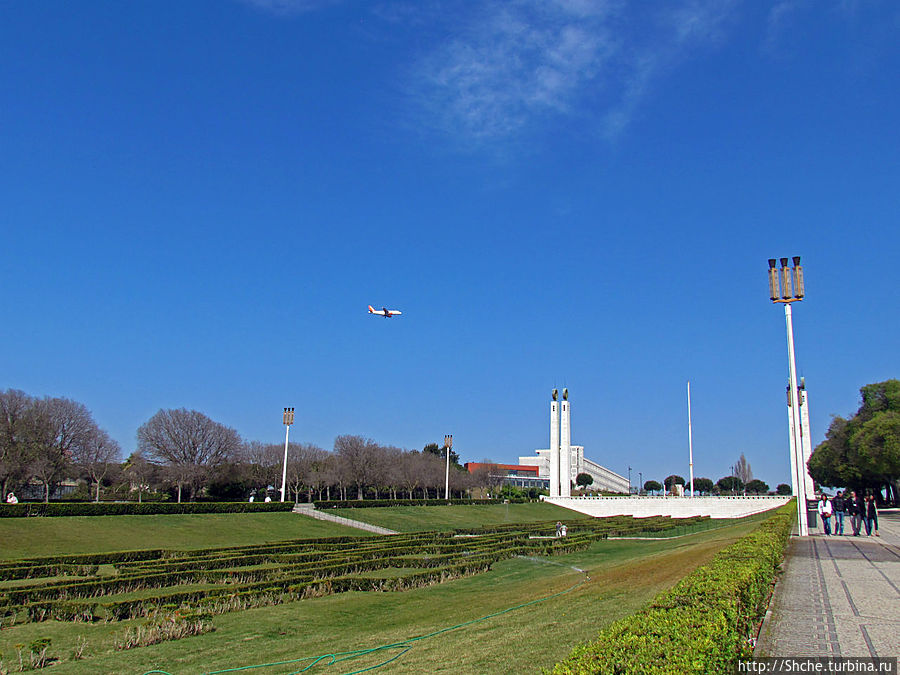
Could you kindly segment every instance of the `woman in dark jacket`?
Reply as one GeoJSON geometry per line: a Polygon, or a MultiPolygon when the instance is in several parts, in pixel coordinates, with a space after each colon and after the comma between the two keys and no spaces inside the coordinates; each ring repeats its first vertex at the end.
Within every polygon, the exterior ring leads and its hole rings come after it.
{"type": "MultiPolygon", "coordinates": [[[[869,525],[866,516],[866,502],[864,496],[864,494],[861,490],[856,498],[857,510],[861,521],[861,525],[865,525],[868,530],[869,525]]],[[[860,527],[860,531],[863,529],[860,527]]]]}
{"type": "Polygon", "coordinates": [[[873,529],[875,536],[880,536],[878,532],[878,527],[877,510],[874,496],[871,495],[866,498],[866,524],[867,534],[871,536],[873,529]]]}

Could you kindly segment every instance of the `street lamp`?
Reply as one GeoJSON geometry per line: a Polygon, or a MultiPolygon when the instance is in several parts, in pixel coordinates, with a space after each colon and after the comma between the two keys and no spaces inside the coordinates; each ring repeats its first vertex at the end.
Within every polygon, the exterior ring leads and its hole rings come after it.
{"type": "Polygon", "coordinates": [[[631,475],[632,467],[628,465],[628,477],[629,487],[628,494],[631,495],[632,493],[631,487],[632,489],[631,475]]]}
{"type": "Polygon", "coordinates": [[[452,448],[453,440],[452,434],[447,434],[444,438],[444,443],[446,458],[445,488],[445,500],[449,499],[449,466],[450,452],[452,448]]]}
{"type": "Polygon", "coordinates": [[[639,478],[638,495],[640,496],[643,489],[642,472],[639,472],[639,478]]]}
{"type": "Polygon", "coordinates": [[[806,470],[803,456],[800,427],[799,406],[791,306],[793,302],[804,300],[805,292],[803,273],[799,256],[794,256],[792,260],[793,266],[788,266],[788,258],[780,258],[780,269],[775,268],[779,260],[769,259],[768,277],[770,297],[773,303],[784,304],[788,347],[791,418],[789,441],[793,489],[794,495],[797,499],[799,535],[807,537],[809,533],[805,510],[807,501],[805,474],[806,470]]]}
{"type": "Polygon", "coordinates": [[[294,407],[285,407],[283,414],[283,423],[286,428],[284,455],[281,491],[281,501],[284,502],[286,498],[286,472],[288,448],[288,439],[290,426],[294,423],[294,407]]]}

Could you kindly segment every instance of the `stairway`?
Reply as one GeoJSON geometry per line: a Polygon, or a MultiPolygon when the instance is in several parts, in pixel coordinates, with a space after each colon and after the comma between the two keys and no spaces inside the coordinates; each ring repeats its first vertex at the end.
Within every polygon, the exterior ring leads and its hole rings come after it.
{"type": "Polygon", "coordinates": [[[379,534],[390,535],[399,533],[396,531],[343,517],[330,514],[316,509],[314,504],[310,503],[298,503],[293,507],[293,512],[321,520],[333,522],[346,526],[355,528],[379,534]]]}

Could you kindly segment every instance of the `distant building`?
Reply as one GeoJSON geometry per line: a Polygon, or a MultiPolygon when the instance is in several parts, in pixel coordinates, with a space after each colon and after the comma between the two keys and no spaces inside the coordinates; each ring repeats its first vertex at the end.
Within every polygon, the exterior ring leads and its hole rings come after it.
{"type": "MultiPolygon", "coordinates": [[[[571,446],[571,457],[570,461],[571,473],[570,479],[573,485],[578,474],[586,473],[592,476],[594,482],[588,487],[588,491],[595,491],[618,492],[627,494],[629,489],[627,478],[620,475],[584,457],[584,446],[573,446],[571,446]]],[[[535,467],[538,471],[538,475],[547,480],[549,487],[550,469],[550,449],[537,449],[534,456],[519,456],[520,465],[535,467]]]]}
{"type": "Polygon", "coordinates": [[[468,462],[464,466],[470,474],[480,470],[486,469],[491,477],[496,479],[504,484],[523,489],[536,488],[545,490],[549,488],[549,477],[540,477],[538,467],[534,466],[468,462]]]}

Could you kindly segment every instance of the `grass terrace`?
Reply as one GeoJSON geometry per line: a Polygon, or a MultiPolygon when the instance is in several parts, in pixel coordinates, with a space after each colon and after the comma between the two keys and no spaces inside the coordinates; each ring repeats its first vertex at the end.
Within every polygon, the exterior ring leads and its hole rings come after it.
{"type": "Polygon", "coordinates": [[[236,513],[214,514],[101,516],[76,516],[41,518],[0,518],[0,559],[9,559],[69,554],[146,549],[178,549],[185,550],[333,536],[366,536],[361,530],[299,516],[289,512],[275,513],[236,513]]]}
{"type": "MultiPolygon", "coordinates": [[[[303,538],[273,543],[258,540],[283,534],[283,528],[248,528],[240,520],[292,518],[298,527],[331,525],[292,514],[235,514],[230,540],[224,528],[207,538],[229,546],[137,549],[135,535],[120,530],[125,545],[119,554],[95,550],[45,557],[32,553],[46,544],[34,542],[28,558],[0,563],[0,660],[0,670],[17,671],[20,655],[28,666],[30,644],[49,639],[48,655],[56,673],[142,673],[158,668],[174,675],[220,670],[405,642],[403,646],[359,655],[328,668],[321,662],[310,673],[347,673],[397,658],[383,672],[530,672],[549,667],[568,654],[574,644],[593,638],[598,628],[629,615],[725,547],[757,526],[757,518],[712,525],[710,519],[587,519],[546,504],[512,505],[495,507],[418,507],[419,522],[451,517],[468,524],[453,531],[434,529],[391,536],[303,538]],[[643,535],[650,531],[675,532],[677,527],[688,536],[665,539],[608,539],[643,535]],[[569,522],[568,538],[551,538],[556,520],[569,522]],[[469,516],[451,513],[457,508],[471,511],[469,516]],[[440,635],[404,642],[437,631],[440,635]],[[519,515],[528,522],[510,522],[519,515]]],[[[296,672],[311,661],[250,671],[265,674],[296,672]]],[[[91,524],[74,518],[46,519],[71,522],[75,528],[91,524]]],[[[83,519],[111,523],[133,516],[83,519]]],[[[186,516],[160,516],[168,523],[186,516]]],[[[159,541],[157,532],[141,541],[159,541]]]]}

